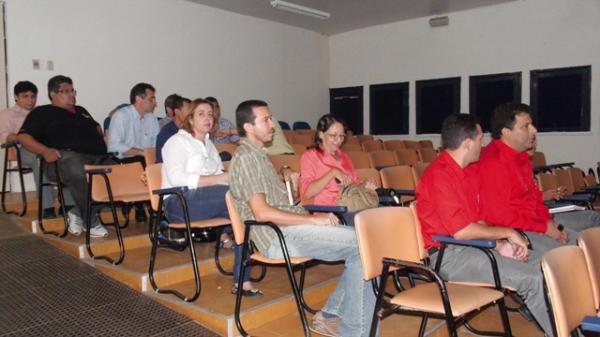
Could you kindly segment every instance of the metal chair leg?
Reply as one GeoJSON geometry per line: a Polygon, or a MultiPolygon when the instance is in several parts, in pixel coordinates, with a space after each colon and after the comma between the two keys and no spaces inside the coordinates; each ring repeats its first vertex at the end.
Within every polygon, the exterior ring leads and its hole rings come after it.
{"type": "Polygon", "coordinates": [[[59,172],[58,161],[54,162],[55,167],[56,179],[56,183],[44,183],[43,180],[44,173],[43,172],[43,160],[40,156],[39,168],[38,193],[38,224],[41,230],[45,234],[51,234],[62,238],[66,236],[68,232],[68,218],[64,207],[64,196],[62,188],[62,184],[59,172]],[[43,207],[42,203],[43,191],[45,186],[57,186],[59,197],[62,205],[63,211],[64,229],[61,233],[54,231],[49,231],[44,228],[42,215],[43,207]]]}

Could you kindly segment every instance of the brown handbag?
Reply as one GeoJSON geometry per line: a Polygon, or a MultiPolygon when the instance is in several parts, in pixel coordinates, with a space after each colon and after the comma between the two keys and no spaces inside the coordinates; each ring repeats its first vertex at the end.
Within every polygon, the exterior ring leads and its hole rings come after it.
{"type": "Polygon", "coordinates": [[[349,212],[357,212],[365,209],[377,207],[379,203],[379,200],[377,192],[371,189],[365,187],[359,184],[353,183],[341,188],[338,196],[337,203],[340,206],[346,206],[349,212]]]}

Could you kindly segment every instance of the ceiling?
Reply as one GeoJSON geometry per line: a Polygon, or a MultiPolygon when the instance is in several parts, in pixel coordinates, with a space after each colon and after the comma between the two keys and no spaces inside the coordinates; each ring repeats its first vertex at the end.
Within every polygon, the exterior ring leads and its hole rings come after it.
{"type": "Polygon", "coordinates": [[[189,1],[249,16],[261,18],[303,28],[315,31],[327,35],[333,35],[357,29],[415,18],[447,14],[452,12],[480,7],[500,4],[517,0],[286,0],[289,2],[331,13],[331,18],[323,20],[273,8],[270,4],[270,0],[187,0],[189,1]]]}

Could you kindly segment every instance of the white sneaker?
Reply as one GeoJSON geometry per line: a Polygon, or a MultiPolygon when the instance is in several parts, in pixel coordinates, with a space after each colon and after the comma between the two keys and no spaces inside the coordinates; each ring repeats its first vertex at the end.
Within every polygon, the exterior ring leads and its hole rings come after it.
{"type": "Polygon", "coordinates": [[[90,236],[95,237],[107,237],[108,233],[104,226],[100,223],[99,219],[96,217],[94,221],[91,225],[92,226],[90,230],[90,236]]]}
{"type": "Polygon", "coordinates": [[[83,223],[83,219],[74,213],[73,210],[70,210],[67,215],[68,215],[68,232],[76,236],[79,236],[84,230],[83,223]]]}

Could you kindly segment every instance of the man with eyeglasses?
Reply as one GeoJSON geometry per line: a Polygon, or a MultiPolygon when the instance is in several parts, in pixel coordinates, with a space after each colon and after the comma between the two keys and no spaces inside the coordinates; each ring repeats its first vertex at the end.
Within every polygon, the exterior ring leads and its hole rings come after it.
{"type": "MultiPolygon", "coordinates": [[[[37,107],[31,111],[25,120],[16,139],[28,150],[43,157],[43,167],[45,174],[53,181],[56,175],[54,163],[57,162],[61,181],[69,190],[76,206],[68,211],[69,225],[68,231],[75,235],[79,235],[85,230],[82,218],[87,212],[87,180],[82,166],[89,164],[100,164],[106,157],[107,150],[103,138],[101,127],[86,109],[76,104],[76,91],[73,87],[73,82],[71,78],[62,75],[58,75],[51,78],[48,83],[48,93],[51,104],[37,107]]],[[[109,234],[101,224],[97,215],[97,209],[92,209],[92,222],[90,236],[104,237],[109,234]]]]}

